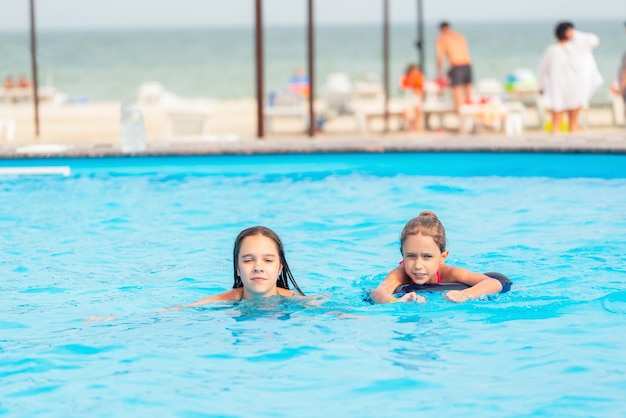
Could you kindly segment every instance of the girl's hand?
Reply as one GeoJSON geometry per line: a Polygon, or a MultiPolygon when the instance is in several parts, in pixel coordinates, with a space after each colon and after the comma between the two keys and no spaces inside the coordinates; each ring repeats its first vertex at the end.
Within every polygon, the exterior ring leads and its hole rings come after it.
{"type": "Polygon", "coordinates": [[[468,296],[461,291],[457,290],[451,290],[444,294],[444,298],[452,302],[465,302],[470,299],[469,298],[468,296]]]}
{"type": "Polygon", "coordinates": [[[410,292],[405,294],[397,300],[400,302],[413,302],[424,303],[428,300],[425,297],[418,295],[414,292],[410,292]]]}

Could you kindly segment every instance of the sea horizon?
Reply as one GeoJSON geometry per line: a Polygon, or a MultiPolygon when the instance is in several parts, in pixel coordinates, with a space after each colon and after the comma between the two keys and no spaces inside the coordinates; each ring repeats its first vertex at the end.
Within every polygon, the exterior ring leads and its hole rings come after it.
{"type": "MultiPolygon", "coordinates": [[[[185,97],[206,97],[218,99],[232,99],[255,96],[254,59],[254,29],[253,22],[248,26],[214,26],[42,29],[37,32],[40,85],[51,85],[72,97],[79,97],[94,101],[124,101],[135,97],[138,87],[144,82],[159,82],[168,92],[185,97]]],[[[495,78],[502,80],[515,69],[526,68],[536,73],[545,48],[554,41],[552,20],[522,20],[516,21],[452,21],[453,26],[467,37],[473,61],[475,80],[482,78],[495,78]]],[[[315,24],[315,48],[316,94],[321,94],[326,77],[332,72],[344,72],[354,78],[364,74],[375,74],[382,77],[382,23],[315,24]]],[[[265,84],[266,94],[286,88],[286,81],[296,67],[306,68],[306,25],[287,25],[274,24],[265,26],[264,37],[265,84]]],[[[605,82],[594,96],[597,101],[605,100],[626,43],[622,20],[591,19],[573,22],[578,29],[598,34],[601,43],[593,52],[605,82]]],[[[393,96],[401,94],[395,82],[407,64],[418,60],[416,23],[392,23],[390,27],[391,47],[390,66],[393,96]]],[[[28,31],[0,31],[0,76],[30,74],[30,48],[28,31]]],[[[427,77],[433,78],[435,73],[434,43],[439,22],[425,21],[425,70],[427,77]]]]}
{"type": "MultiPolygon", "coordinates": [[[[254,28],[254,20],[247,24],[219,24],[201,25],[197,24],[164,26],[160,25],[135,25],[131,26],[123,25],[119,26],[83,27],[60,28],[52,27],[37,28],[37,33],[58,32],[94,32],[103,31],[107,32],[114,31],[140,31],[147,30],[170,31],[208,29],[241,29],[254,28]]],[[[560,21],[571,21],[576,25],[581,23],[601,23],[614,22],[623,26],[624,18],[594,18],[573,20],[569,19],[559,19],[537,18],[535,19],[497,19],[455,20],[448,21],[454,26],[481,24],[524,24],[551,23],[555,24],[560,21]]],[[[320,23],[314,22],[314,28],[376,26],[383,24],[382,18],[380,22],[324,22],[320,23]]],[[[264,23],[264,28],[295,28],[306,27],[306,23],[303,18],[303,24],[287,23],[264,23]]],[[[16,34],[29,32],[31,28],[17,29],[0,29],[0,33],[16,34]]],[[[413,22],[404,21],[402,22],[390,22],[390,27],[397,26],[417,26],[417,21],[413,22]]],[[[438,25],[442,20],[425,20],[424,25],[438,25]]]]}

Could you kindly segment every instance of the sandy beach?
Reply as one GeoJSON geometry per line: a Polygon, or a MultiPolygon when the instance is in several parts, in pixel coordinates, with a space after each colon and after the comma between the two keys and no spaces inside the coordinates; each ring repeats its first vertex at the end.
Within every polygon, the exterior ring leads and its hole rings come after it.
{"type": "MultiPolygon", "coordinates": [[[[569,150],[626,152],[626,130],[615,124],[610,107],[592,108],[584,115],[584,128],[576,135],[565,134],[554,136],[539,128],[536,111],[527,108],[524,131],[519,137],[507,138],[502,131],[482,129],[470,134],[457,134],[458,118],[453,114],[445,114],[442,119],[433,114],[430,130],[417,133],[407,133],[399,129],[400,117],[390,118],[389,133],[383,133],[383,119],[379,117],[370,120],[366,133],[359,131],[354,115],[335,116],[327,121],[322,132],[317,133],[313,141],[308,136],[301,118],[277,118],[263,140],[256,139],[256,102],[253,98],[213,101],[210,106],[208,132],[191,135],[178,135],[170,132],[171,107],[160,104],[144,104],[139,106],[143,116],[148,153],[203,153],[312,152],[323,150],[327,152],[346,150],[353,151],[478,149],[482,150],[512,149],[551,150],[569,150]]],[[[122,105],[118,102],[95,102],[80,104],[66,104],[44,103],[40,105],[40,136],[35,136],[34,119],[34,107],[29,103],[0,103],[0,119],[15,121],[15,137],[10,142],[4,134],[0,141],[0,153],[5,158],[53,153],[74,155],[115,154],[120,152],[121,120],[122,105]]]]}

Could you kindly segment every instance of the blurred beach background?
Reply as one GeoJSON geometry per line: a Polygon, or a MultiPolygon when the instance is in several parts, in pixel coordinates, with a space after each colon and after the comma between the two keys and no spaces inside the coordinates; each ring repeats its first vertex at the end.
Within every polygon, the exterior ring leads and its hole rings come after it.
{"type": "MultiPolygon", "coordinates": [[[[141,86],[158,84],[169,97],[211,101],[210,122],[211,133],[254,137],[256,132],[254,21],[254,1],[147,0],[94,2],[75,0],[57,0],[53,2],[36,2],[38,79],[40,88],[55,92],[55,100],[42,103],[40,114],[41,135],[35,138],[32,107],[28,101],[0,103],[0,116],[16,121],[15,142],[119,142],[122,105],[138,99],[141,86]]],[[[437,1],[423,0],[425,23],[424,55],[426,77],[435,79],[435,42],[440,21],[447,20],[468,39],[473,62],[474,80],[495,79],[503,83],[512,72],[524,68],[536,75],[542,55],[547,47],[555,42],[554,27],[559,20],[572,20],[579,30],[597,34],[601,42],[593,52],[605,82],[593,96],[592,106],[601,112],[592,115],[597,125],[615,127],[610,111],[609,89],[626,45],[623,16],[616,14],[616,0],[553,0],[549,2],[534,0],[516,3],[493,0],[455,0],[437,1]]],[[[382,0],[315,0],[315,96],[321,100],[328,74],[345,72],[353,82],[363,76],[381,80],[383,75],[382,0]]],[[[291,0],[263,0],[265,99],[275,92],[285,91],[295,67],[307,68],[306,2],[291,0]]],[[[31,76],[28,0],[3,0],[3,12],[0,16],[0,77],[31,76]]],[[[399,102],[401,97],[398,80],[408,64],[418,61],[417,0],[392,0],[390,4],[390,95],[399,102]]],[[[164,107],[142,107],[147,139],[168,137],[168,121],[173,119],[164,107]]],[[[358,135],[354,119],[334,118],[325,125],[325,134],[358,135]]],[[[303,120],[284,120],[276,131],[290,135],[304,135],[303,120]]],[[[541,127],[541,123],[530,122],[529,126],[541,127]]]]}
{"type": "MultiPolygon", "coordinates": [[[[158,82],[174,94],[187,97],[199,96],[220,99],[234,99],[254,96],[254,33],[251,25],[247,27],[218,28],[85,30],[41,30],[38,35],[38,55],[41,84],[53,86],[76,100],[95,101],[128,100],[135,96],[139,85],[145,82],[158,82]]],[[[467,37],[473,60],[475,78],[496,78],[502,80],[515,69],[526,68],[536,73],[545,48],[553,42],[554,21],[513,22],[453,22],[454,27],[467,37]]],[[[353,78],[366,74],[382,75],[382,25],[371,24],[317,25],[315,37],[317,87],[321,88],[327,75],[334,72],[346,72],[353,78]]],[[[266,91],[283,89],[295,67],[306,67],[306,28],[302,26],[268,26],[265,32],[265,73],[266,91]]],[[[597,34],[601,43],[593,53],[606,83],[596,92],[595,101],[608,101],[608,89],[615,76],[617,64],[625,45],[623,23],[617,20],[576,21],[576,28],[597,34]]],[[[391,26],[391,61],[392,95],[401,95],[396,81],[408,63],[417,61],[416,25],[404,23],[391,26]]],[[[0,31],[0,75],[30,74],[29,39],[26,32],[0,31]]],[[[437,35],[437,22],[427,22],[425,29],[426,75],[433,78],[435,74],[434,42],[437,35]]]]}

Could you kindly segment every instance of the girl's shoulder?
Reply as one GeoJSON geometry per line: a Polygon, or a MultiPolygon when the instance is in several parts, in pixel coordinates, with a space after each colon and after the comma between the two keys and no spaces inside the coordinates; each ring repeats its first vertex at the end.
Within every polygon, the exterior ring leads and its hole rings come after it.
{"type": "Polygon", "coordinates": [[[469,271],[465,269],[459,267],[455,267],[447,264],[443,264],[439,270],[441,282],[458,282],[460,277],[464,276],[467,273],[469,273],[469,271]]]}
{"type": "Polygon", "coordinates": [[[412,283],[411,279],[406,273],[404,269],[403,262],[400,262],[399,265],[388,273],[383,282],[389,288],[393,287],[394,289],[399,285],[412,283]]]}
{"type": "Polygon", "coordinates": [[[203,298],[193,303],[191,306],[196,306],[215,301],[238,301],[242,299],[243,295],[243,287],[239,288],[234,288],[216,295],[203,298]]]}
{"type": "Polygon", "coordinates": [[[303,296],[299,294],[292,291],[291,290],[278,287],[277,290],[277,291],[280,296],[290,297],[294,297],[303,296]]]}
{"type": "Polygon", "coordinates": [[[242,299],[243,295],[243,287],[238,287],[240,288],[235,288],[214,296],[214,300],[227,301],[238,301],[242,299]]]}
{"type": "Polygon", "coordinates": [[[490,278],[482,273],[474,272],[460,267],[456,267],[444,264],[440,269],[441,281],[443,283],[460,283],[472,286],[484,280],[490,278]]]}

